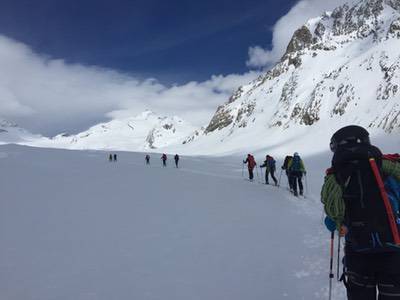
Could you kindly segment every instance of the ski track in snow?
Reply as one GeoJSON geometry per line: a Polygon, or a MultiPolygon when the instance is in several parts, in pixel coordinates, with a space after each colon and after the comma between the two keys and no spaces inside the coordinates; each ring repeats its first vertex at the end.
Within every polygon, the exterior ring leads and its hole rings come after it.
{"type": "MultiPolygon", "coordinates": [[[[0,147],[4,159],[0,160],[0,244],[0,299],[14,300],[147,299],[327,299],[329,256],[329,235],[321,223],[321,206],[318,199],[321,166],[309,165],[309,189],[307,198],[295,198],[286,190],[284,174],[279,188],[258,183],[257,174],[254,183],[241,177],[241,158],[183,157],[177,170],[170,160],[167,168],[162,168],[159,156],[153,154],[150,166],[144,165],[144,154],[118,152],[118,162],[108,162],[108,152],[55,150],[6,145],[0,147]]],[[[345,299],[343,285],[335,282],[334,299],[345,299]]]]}

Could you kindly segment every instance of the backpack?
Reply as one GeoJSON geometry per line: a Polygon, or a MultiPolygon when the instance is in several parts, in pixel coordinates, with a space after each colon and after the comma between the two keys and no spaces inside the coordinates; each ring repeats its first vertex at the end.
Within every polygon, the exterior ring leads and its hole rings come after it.
{"type": "Polygon", "coordinates": [[[290,167],[290,171],[294,172],[301,171],[301,158],[298,156],[293,156],[292,161],[292,163],[290,167]]]}
{"type": "MultiPolygon", "coordinates": [[[[395,221],[398,225],[399,227],[400,223],[400,181],[396,180],[396,178],[392,176],[389,176],[385,179],[384,184],[385,190],[387,194],[389,202],[390,202],[395,221]]],[[[383,155],[383,159],[386,160],[400,164],[400,155],[398,154],[385,154],[387,155],[383,155]]],[[[400,231],[400,226],[399,229],[400,231]]]]}
{"type": "Polygon", "coordinates": [[[268,168],[273,171],[275,171],[276,167],[276,162],[272,156],[270,156],[268,160],[268,168]]]}
{"type": "Polygon", "coordinates": [[[250,155],[249,157],[248,155],[248,167],[250,168],[254,168],[256,166],[256,162],[255,161],[254,156],[250,155]]]}
{"type": "Polygon", "coordinates": [[[400,224],[400,182],[395,179],[394,177],[390,176],[385,180],[384,184],[386,192],[392,208],[393,213],[396,218],[395,220],[397,224],[400,224]]]}
{"type": "Polygon", "coordinates": [[[292,158],[292,156],[286,156],[284,162],[283,166],[282,167],[283,170],[287,170],[288,168],[288,164],[289,162],[292,158]]]}
{"type": "Polygon", "coordinates": [[[382,160],[386,159],[378,148],[372,145],[361,144],[346,148],[342,148],[336,151],[332,160],[332,168],[336,181],[340,185],[345,206],[344,223],[348,229],[346,236],[346,241],[349,251],[353,251],[363,253],[370,253],[396,251],[400,250],[397,245],[400,238],[398,234],[400,230],[399,214],[400,194],[400,184],[392,177],[383,178],[382,167],[382,160]]]}

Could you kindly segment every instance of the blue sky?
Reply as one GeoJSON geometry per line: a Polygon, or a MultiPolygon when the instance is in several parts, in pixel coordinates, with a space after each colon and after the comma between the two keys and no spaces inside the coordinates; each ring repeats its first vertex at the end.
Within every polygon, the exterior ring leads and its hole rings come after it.
{"type": "Polygon", "coordinates": [[[249,46],[256,45],[268,47],[271,42],[273,26],[282,15],[286,14],[296,1],[292,0],[239,0],[204,0],[200,1],[158,0],[139,1],[135,0],[1,0],[0,5],[0,33],[24,43],[31,47],[35,52],[66,60],[67,62],[101,66],[129,73],[142,78],[155,77],[165,83],[182,83],[192,80],[206,80],[213,74],[222,74],[241,73],[247,71],[246,60],[249,46]]]}

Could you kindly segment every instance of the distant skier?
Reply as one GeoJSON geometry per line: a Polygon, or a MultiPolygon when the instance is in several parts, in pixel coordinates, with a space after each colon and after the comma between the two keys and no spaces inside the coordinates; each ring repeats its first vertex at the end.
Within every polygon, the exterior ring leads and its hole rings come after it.
{"type": "Polygon", "coordinates": [[[178,164],[179,160],[180,159],[178,154],[177,153],[174,157],[174,161],[175,161],[176,168],[178,168],[178,164]]]}
{"type": "Polygon", "coordinates": [[[256,165],[256,163],[253,155],[249,154],[248,153],[246,160],[243,161],[243,164],[246,164],[246,162],[248,167],[249,177],[250,181],[253,181],[254,176],[253,171],[256,165]]]}
{"type": "Polygon", "coordinates": [[[269,184],[269,174],[270,174],[276,186],[278,183],[278,182],[274,175],[276,168],[276,162],[272,156],[268,155],[267,155],[263,165],[260,166],[260,168],[264,168],[265,166],[265,183],[268,184],[269,184]]]}
{"type": "Polygon", "coordinates": [[[163,153],[161,159],[163,163],[163,167],[166,167],[167,156],[164,152],[164,155],[163,153]]]}
{"type": "Polygon", "coordinates": [[[118,161],[117,160],[117,154],[114,154],[113,157],[114,162],[118,161]]]}
{"type": "Polygon", "coordinates": [[[145,157],[146,166],[147,165],[151,164],[150,163],[150,156],[148,153],[145,157]]]}
{"type": "Polygon", "coordinates": [[[297,185],[297,183],[299,187],[299,191],[300,195],[303,195],[303,189],[302,178],[303,174],[306,174],[306,172],[303,161],[302,160],[297,152],[295,152],[292,159],[290,160],[288,164],[289,176],[294,196],[298,196],[297,185]]]}
{"type": "Polygon", "coordinates": [[[113,158],[112,154],[109,154],[109,161],[112,162],[113,158]]]}
{"type": "Polygon", "coordinates": [[[294,156],[289,156],[288,154],[285,158],[284,162],[281,168],[282,170],[286,170],[285,171],[287,178],[290,191],[292,192],[293,190],[290,179],[288,167],[289,161],[291,161],[293,157],[294,156]]]}

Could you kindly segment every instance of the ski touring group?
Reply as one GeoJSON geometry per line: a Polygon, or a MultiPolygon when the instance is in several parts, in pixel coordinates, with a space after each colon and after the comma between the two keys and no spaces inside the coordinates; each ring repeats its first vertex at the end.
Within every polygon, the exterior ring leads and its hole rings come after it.
{"type": "MultiPolygon", "coordinates": [[[[324,207],[325,218],[324,223],[330,233],[329,262],[329,274],[328,299],[332,300],[332,282],[335,276],[334,271],[334,260],[336,260],[336,275],[337,281],[342,282],[346,288],[348,300],[400,300],[400,154],[382,154],[379,148],[371,144],[368,131],[361,126],[351,125],[340,129],[331,137],[330,148],[333,153],[331,165],[327,171],[321,191],[321,201],[324,207]],[[335,244],[335,235],[337,235],[337,255],[334,254],[335,244]],[[342,243],[344,238],[344,256],[341,252],[342,243]]],[[[304,191],[302,179],[307,174],[303,161],[296,151],[292,156],[286,156],[281,169],[279,180],[275,177],[276,163],[273,157],[268,154],[260,168],[265,168],[265,184],[269,184],[269,175],[272,178],[274,185],[279,187],[282,171],[287,176],[289,189],[295,196],[303,195],[304,191]]],[[[248,154],[242,165],[247,165],[250,182],[254,180],[254,168],[258,174],[257,164],[253,155],[248,154]]]]}
{"type": "MultiPolygon", "coordinates": [[[[283,164],[281,167],[281,171],[279,176],[279,180],[275,177],[276,167],[276,162],[274,158],[270,155],[266,155],[265,160],[259,167],[262,175],[263,167],[265,170],[265,179],[264,183],[268,185],[270,176],[273,181],[275,186],[279,187],[281,183],[282,173],[284,171],[287,178],[288,188],[294,196],[304,196],[303,174],[306,177],[306,172],[305,168],[304,163],[299,154],[296,152],[291,156],[286,156],[283,164]]],[[[249,153],[244,161],[243,159],[243,167],[247,164],[247,167],[250,181],[254,181],[254,169],[256,169],[257,176],[260,177],[258,174],[257,164],[253,155],[249,153]]],[[[242,169],[242,176],[243,174],[243,168],[242,169]]]]}
{"type": "MultiPolygon", "coordinates": [[[[168,158],[166,154],[164,152],[161,157],[163,167],[167,167],[167,162],[168,158]]],[[[179,168],[179,160],[180,158],[178,154],[177,153],[174,157],[175,167],[178,168],[179,168]]],[[[150,157],[147,153],[146,158],[146,163],[149,164],[150,164],[150,157]]]]}
{"type": "MultiPolygon", "coordinates": [[[[334,270],[334,263],[336,259],[336,279],[345,285],[348,300],[400,300],[400,154],[383,154],[379,148],[371,144],[368,131],[360,126],[350,125],[340,129],[331,136],[330,147],[333,155],[330,168],[327,170],[321,190],[321,201],[323,205],[325,216],[324,223],[330,234],[329,245],[329,276],[328,297],[332,300],[332,282],[335,277],[334,270]],[[335,236],[337,236],[337,256],[334,252],[335,244],[335,236]],[[341,253],[342,244],[344,238],[344,253],[341,253]]],[[[307,181],[305,165],[299,154],[296,152],[292,155],[285,156],[278,180],[276,176],[276,161],[272,156],[266,155],[265,160],[259,166],[260,170],[265,172],[264,184],[269,184],[271,179],[274,186],[280,187],[283,172],[287,180],[289,189],[294,196],[304,195],[307,190],[307,181]],[[303,183],[305,177],[305,190],[303,183]]],[[[244,176],[244,166],[247,165],[249,181],[254,181],[254,169],[260,181],[257,164],[253,155],[249,154],[243,161],[242,176],[244,176]]],[[[168,156],[164,153],[160,157],[163,167],[167,167],[168,156]]],[[[175,168],[179,166],[179,154],[174,155],[175,168]]],[[[109,154],[109,161],[117,161],[116,154],[109,154]]],[[[150,156],[148,153],[145,157],[145,164],[150,166],[150,156]]]]}
{"type": "Polygon", "coordinates": [[[113,153],[115,154],[111,154],[111,152],[108,157],[109,161],[112,162],[116,162],[117,160],[117,154],[113,153]]]}
{"type": "MultiPolygon", "coordinates": [[[[162,165],[163,167],[167,167],[167,161],[168,159],[167,154],[163,153],[161,156],[160,160],[162,161],[162,165]]],[[[180,156],[177,154],[175,154],[174,159],[175,167],[178,168],[179,168],[179,164],[180,156]]],[[[114,161],[115,163],[117,160],[117,154],[109,154],[109,161],[112,162],[114,161]]],[[[146,165],[150,165],[150,160],[151,158],[149,154],[146,154],[145,157],[145,163],[146,165]]]]}

